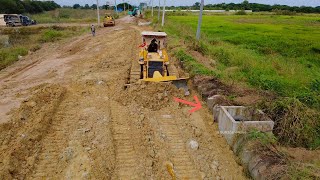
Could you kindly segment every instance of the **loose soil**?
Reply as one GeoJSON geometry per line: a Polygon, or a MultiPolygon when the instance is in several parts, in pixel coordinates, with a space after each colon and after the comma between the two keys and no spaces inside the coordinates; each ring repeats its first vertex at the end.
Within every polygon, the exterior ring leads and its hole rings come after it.
{"type": "Polygon", "coordinates": [[[131,63],[137,60],[138,46],[141,40],[140,33],[144,27],[138,27],[132,17],[126,17],[117,21],[117,26],[99,29],[95,38],[88,34],[74,38],[68,41],[45,45],[41,50],[29,55],[22,60],[0,72],[0,140],[0,179],[153,179],[246,179],[243,173],[243,168],[237,164],[236,159],[223,137],[217,133],[217,125],[213,123],[212,115],[205,107],[191,115],[188,113],[189,107],[174,102],[173,97],[179,97],[192,101],[196,93],[193,89],[190,96],[184,97],[184,93],[170,84],[147,83],[135,84],[127,88],[123,88],[128,80],[131,63]]]}

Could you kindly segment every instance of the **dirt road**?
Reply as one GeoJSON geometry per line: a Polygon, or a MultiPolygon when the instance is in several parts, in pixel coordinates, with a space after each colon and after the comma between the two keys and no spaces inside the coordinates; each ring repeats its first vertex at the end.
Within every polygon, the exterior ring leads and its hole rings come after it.
{"type": "Polygon", "coordinates": [[[192,95],[188,97],[182,97],[183,93],[171,85],[161,84],[138,84],[126,89],[124,87],[127,81],[132,60],[137,59],[141,28],[136,26],[131,17],[126,17],[119,20],[116,27],[99,29],[95,38],[89,34],[63,42],[44,46],[41,50],[28,56],[0,73],[0,123],[0,179],[244,179],[242,168],[236,162],[235,157],[225,141],[217,132],[216,124],[212,124],[212,116],[205,107],[189,116],[188,112],[189,107],[183,106],[173,101],[173,97],[180,97],[191,100],[195,92],[191,90],[192,95]],[[199,147],[192,149],[189,142],[197,142],[199,147]]]}

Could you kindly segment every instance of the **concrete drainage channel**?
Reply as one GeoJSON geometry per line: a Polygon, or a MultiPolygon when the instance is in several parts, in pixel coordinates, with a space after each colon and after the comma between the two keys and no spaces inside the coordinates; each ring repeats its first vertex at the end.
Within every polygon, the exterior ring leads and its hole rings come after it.
{"type": "Polygon", "coordinates": [[[263,155],[260,154],[248,147],[249,145],[245,143],[245,139],[244,135],[252,129],[255,129],[264,132],[272,133],[274,122],[269,118],[260,110],[250,108],[242,106],[220,106],[219,103],[221,98],[220,94],[207,98],[207,104],[209,108],[213,112],[214,120],[218,122],[219,131],[227,141],[234,153],[237,154],[240,159],[241,163],[248,171],[253,179],[266,179],[264,175],[268,174],[269,168],[273,166],[272,162],[268,161],[264,161],[263,155]]]}

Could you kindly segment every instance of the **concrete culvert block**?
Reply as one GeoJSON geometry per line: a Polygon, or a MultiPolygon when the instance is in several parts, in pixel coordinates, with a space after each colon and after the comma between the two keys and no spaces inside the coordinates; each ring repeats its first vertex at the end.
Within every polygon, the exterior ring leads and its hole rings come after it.
{"type": "Polygon", "coordinates": [[[220,95],[216,95],[209,97],[207,100],[207,105],[209,109],[212,109],[214,106],[219,105],[223,105],[223,101],[224,102],[226,101],[224,96],[220,95]]]}
{"type": "Polygon", "coordinates": [[[241,106],[220,106],[218,116],[218,124],[220,133],[225,137],[229,145],[232,146],[234,141],[237,134],[242,134],[254,129],[265,132],[272,132],[274,126],[274,122],[270,119],[260,110],[258,110],[241,106]]]}
{"type": "Polygon", "coordinates": [[[220,109],[220,107],[217,103],[212,109],[213,116],[214,118],[214,122],[218,122],[218,120],[220,109]]]}

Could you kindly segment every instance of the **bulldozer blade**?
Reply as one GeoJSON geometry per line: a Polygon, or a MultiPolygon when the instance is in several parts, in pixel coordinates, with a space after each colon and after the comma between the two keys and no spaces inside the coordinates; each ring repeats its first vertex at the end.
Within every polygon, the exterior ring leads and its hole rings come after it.
{"type": "Polygon", "coordinates": [[[178,89],[183,88],[185,92],[185,95],[189,95],[190,94],[189,91],[187,84],[187,79],[179,79],[172,81],[172,82],[178,89]]]}

